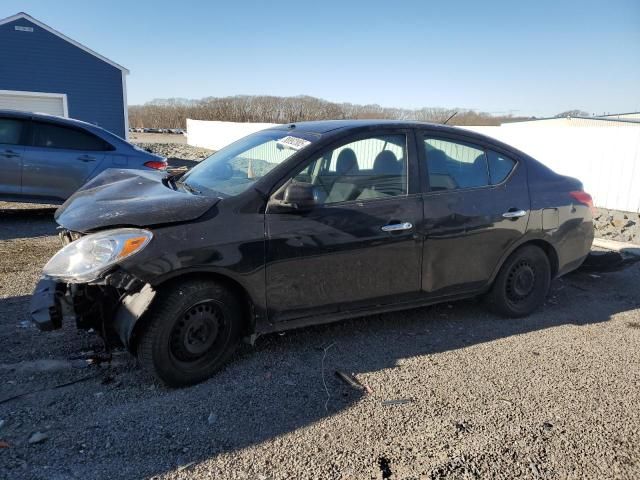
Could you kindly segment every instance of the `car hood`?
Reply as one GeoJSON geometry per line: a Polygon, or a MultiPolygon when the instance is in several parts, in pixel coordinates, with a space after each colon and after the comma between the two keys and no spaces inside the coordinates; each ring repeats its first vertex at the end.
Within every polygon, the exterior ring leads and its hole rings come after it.
{"type": "Polygon", "coordinates": [[[194,220],[202,215],[218,202],[219,198],[192,194],[187,192],[173,190],[163,182],[166,173],[153,171],[108,169],[97,176],[74,193],[55,213],[55,219],[63,227],[69,230],[83,232],[118,226],[146,226],[194,220]]]}

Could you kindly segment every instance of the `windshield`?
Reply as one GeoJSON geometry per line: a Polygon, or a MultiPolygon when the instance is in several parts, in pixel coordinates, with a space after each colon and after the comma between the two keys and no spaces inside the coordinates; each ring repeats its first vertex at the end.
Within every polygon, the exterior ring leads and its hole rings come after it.
{"type": "Polygon", "coordinates": [[[229,196],[237,195],[247,190],[258,180],[294,154],[310,144],[310,140],[281,131],[262,131],[243,138],[211,155],[184,175],[180,181],[190,190],[210,194],[229,196]]]}

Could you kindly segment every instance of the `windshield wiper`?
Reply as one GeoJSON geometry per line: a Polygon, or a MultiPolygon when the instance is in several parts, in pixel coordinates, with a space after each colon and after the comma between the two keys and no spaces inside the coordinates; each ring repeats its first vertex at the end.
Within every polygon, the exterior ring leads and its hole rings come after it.
{"type": "Polygon", "coordinates": [[[178,185],[182,187],[186,190],[193,194],[200,195],[202,192],[196,189],[184,181],[175,181],[175,185],[178,185]]]}
{"type": "Polygon", "coordinates": [[[170,174],[163,178],[163,179],[172,189],[177,190],[177,179],[181,177],[185,172],[181,171],[171,174],[170,174]]]}

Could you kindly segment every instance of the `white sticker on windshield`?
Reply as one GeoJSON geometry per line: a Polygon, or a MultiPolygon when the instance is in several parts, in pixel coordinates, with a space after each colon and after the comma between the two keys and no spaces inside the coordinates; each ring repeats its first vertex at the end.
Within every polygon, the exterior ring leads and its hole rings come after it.
{"type": "Polygon", "coordinates": [[[287,136],[277,141],[277,144],[285,148],[289,148],[297,151],[309,145],[311,142],[307,140],[300,138],[292,136],[287,136]]]}

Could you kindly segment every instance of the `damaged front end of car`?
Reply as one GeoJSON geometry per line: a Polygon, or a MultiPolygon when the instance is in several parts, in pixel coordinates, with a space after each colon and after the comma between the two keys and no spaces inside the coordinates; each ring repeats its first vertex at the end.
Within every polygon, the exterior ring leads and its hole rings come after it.
{"type": "Polygon", "coordinates": [[[64,247],[56,253],[43,269],[43,274],[34,291],[31,302],[31,319],[40,330],[47,331],[61,328],[63,321],[74,321],[79,329],[97,331],[108,344],[122,344],[128,348],[134,325],[147,309],[155,296],[155,289],[119,267],[120,261],[133,255],[146,247],[153,237],[152,231],[135,228],[119,228],[85,235],[64,230],[60,235],[64,247]]]}

